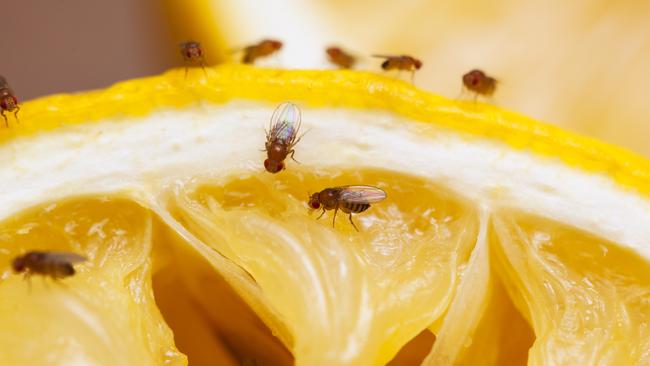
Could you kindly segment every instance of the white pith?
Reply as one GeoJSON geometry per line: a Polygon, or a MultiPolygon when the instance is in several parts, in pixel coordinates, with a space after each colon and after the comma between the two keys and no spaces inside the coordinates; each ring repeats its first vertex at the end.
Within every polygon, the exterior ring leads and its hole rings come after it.
{"type": "MultiPolygon", "coordinates": [[[[569,167],[560,161],[513,149],[502,143],[463,136],[430,124],[415,122],[387,112],[344,109],[313,109],[302,106],[302,131],[308,131],[296,148],[296,158],[301,162],[300,169],[348,169],[374,167],[426,177],[494,210],[504,207],[511,207],[568,224],[632,249],[650,259],[650,201],[638,194],[618,185],[608,177],[569,167]]],[[[133,121],[120,118],[74,126],[8,142],[0,146],[2,194],[0,201],[0,220],[31,206],[65,197],[101,193],[127,193],[142,200],[162,192],[170,185],[200,176],[215,178],[248,171],[262,171],[264,132],[275,105],[237,101],[222,105],[202,105],[180,110],[161,110],[133,121]]],[[[299,165],[289,160],[288,169],[299,165]]]]}

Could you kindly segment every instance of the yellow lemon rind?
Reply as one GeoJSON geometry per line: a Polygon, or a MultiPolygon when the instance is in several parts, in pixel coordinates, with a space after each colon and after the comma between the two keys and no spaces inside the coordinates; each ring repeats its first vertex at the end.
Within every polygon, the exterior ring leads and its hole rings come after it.
{"type": "Polygon", "coordinates": [[[625,149],[565,131],[559,128],[489,105],[470,102],[455,101],[423,91],[405,82],[368,72],[344,70],[287,70],[267,69],[235,64],[224,64],[202,70],[196,67],[185,77],[183,68],[174,69],[160,75],[121,82],[103,90],[71,94],[58,94],[26,102],[21,106],[20,121],[9,128],[0,130],[0,144],[15,138],[66,126],[122,116],[143,116],[158,108],[179,108],[202,101],[221,103],[237,99],[245,99],[276,103],[287,100],[316,107],[339,107],[361,109],[382,109],[417,120],[434,124],[466,135],[500,141],[518,149],[526,149],[537,155],[561,159],[566,164],[586,171],[604,174],[626,187],[634,189],[646,196],[650,196],[650,161],[625,149]]]}

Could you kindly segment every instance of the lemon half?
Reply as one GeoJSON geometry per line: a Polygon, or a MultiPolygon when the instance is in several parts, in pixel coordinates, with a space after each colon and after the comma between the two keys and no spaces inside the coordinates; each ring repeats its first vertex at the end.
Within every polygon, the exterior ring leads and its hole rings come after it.
{"type": "Polygon", "coordinates": [[[259,365],[431,365],[574,364],[639,365],[650,362],[650,257],[649,162],[632,154],[483,104],[454,102],[422,92],[405,83],[366,73],[346,71],[285,71],[228,65],[184,75],[179,69],[160,76],[121,83],[106,90],[76,95],[60,95],[24,103],[21,124],[2,132],[0,176],[5,194],[0,199],[0,261],[7,264],[14,256],[31,249],[67,250],[86,255],[90,261],[79,266],[77,275],[58,284],[34,280],[32,286],[6,270],[0,289],[0,364],[160,365],[189,363],[235,365],[254,359],[259,365]],[[263,170],[264,129],[277,103],[289,100],[301,106],[304,136],[296,148],[296,162],[287,161],[287,170],[273,176],[263,170]],[[319,220],[307,210],[307,193],[345,184],[368,184],[384,189],[389,198],[356,217],[359,233],[340,215],[333,228],[331,211],[319,220]]]}

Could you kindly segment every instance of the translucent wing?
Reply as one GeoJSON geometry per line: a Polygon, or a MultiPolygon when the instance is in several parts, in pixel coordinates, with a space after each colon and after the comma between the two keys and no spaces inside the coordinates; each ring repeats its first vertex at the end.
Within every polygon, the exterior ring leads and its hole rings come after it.
{"type": "Polygon", "coordinates": [[[386,198],[386,193],[382,190],[376,187],[371,186],[358,185],[354,186],[349,186],[339,187],[340,190],[339,199],[347,202],[356,203],[370,203],[382,201],[386,198]]]}
{"type": "Polygon", "coordinates": [[[300,109],[294,104],[289,102],[284,102],[277,107],[271,118],[267,139],[271,142],[282,140],[282,141],[290,143],[294,141],[300,127],[301,119],[300,109]]]}
{"type": "Polygon", "coordinates": [[[75,253],[65,252],[46,252],[47,258],[54,262],[60,263],[64,262],[71,263],[78,263],[83,262],[87,260],[85,257],[75,253]]]}
{"type": "Polygon", "coordinates": [[[373,54],[372,57],[379,58],[388,59],[393,58],[396,56],[390,55],[381,55],[373,54]]]}
{"type": "Polygon", "coordinates": [[[184,49],[188,47],[200,47],[200,43],[195,41],[187,41],[179,44],[180,49],[184,49]]]}

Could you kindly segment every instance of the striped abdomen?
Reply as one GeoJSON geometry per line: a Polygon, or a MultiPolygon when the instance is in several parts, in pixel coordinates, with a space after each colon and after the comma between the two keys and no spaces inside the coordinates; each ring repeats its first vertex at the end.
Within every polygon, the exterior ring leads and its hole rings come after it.
{"type": "Polygon", "coordinates": [[[48,275],[54,278],[63,278],[74,275],[75,271],[73,266],[71,263],[54,261],[47,261],[47,260],[40,263],[36,263],[29,269],[33,272],[43,275],[48,275]]]}
{"type": "Polygon", "coordinates": [[[341,202],[340,207],[343,212],[350,213],[359,213],[363,212],[369,208],[371,204],[367,203],[357,203],[345,202],[341,202]]]}

